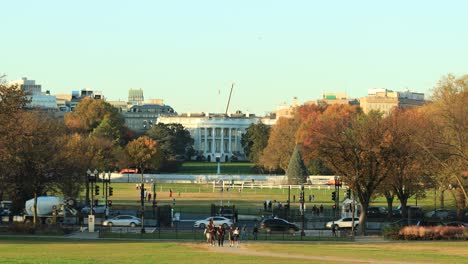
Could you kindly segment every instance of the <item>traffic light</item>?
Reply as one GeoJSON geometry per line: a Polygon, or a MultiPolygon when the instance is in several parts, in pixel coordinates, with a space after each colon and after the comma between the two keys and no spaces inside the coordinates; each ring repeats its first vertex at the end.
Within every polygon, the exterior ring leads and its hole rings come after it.
{"type": "Polygon", "coordinates": [[[351,191],[352,190],[348,189],[346,191],[346,197],[349,199],[351,199],[351,191]]]}
{"type": "Polygon", "coordinates": [[[111,207],[112,205],[112,200],[108,200],[108,206],[111,207]]]}
{"type": "Polygon", "coordinates": [[[112,196],[113,194],[113,187],[109,187],[109,196],[112,196]]]}
{"type": "Polygon", "coordinates": [[[99,185],[95,185],[95,195],[99,195],[99,185]]]}
{"type": "Polygon", "coordinates": [[[336,191],[332,192],[332,200],[335,201],[336,201],[336,192],[334,192],[336,191]]]}

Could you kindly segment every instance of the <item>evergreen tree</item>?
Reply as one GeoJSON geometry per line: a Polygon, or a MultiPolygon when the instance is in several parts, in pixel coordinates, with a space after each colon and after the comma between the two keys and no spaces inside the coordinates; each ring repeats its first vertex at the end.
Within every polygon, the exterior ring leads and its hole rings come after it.
{"type": "Polygon", "coordinates": [[[308,174],[297,145],[296,145],[292,154],[287,170],[288,182],[291,184],[301,184],[306,182],[308,174]]]}

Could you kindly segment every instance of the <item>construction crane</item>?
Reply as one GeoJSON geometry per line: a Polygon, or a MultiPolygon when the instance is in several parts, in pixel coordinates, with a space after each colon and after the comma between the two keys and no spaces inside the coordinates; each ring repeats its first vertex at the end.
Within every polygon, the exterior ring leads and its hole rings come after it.
{"type": "Polygon", "coordinates": [[[235,83],[233,82],[231,87],[229,96],[226,108],[225,115],[226,117],[227,115],[230,102],[233,89],[235,83]]]}

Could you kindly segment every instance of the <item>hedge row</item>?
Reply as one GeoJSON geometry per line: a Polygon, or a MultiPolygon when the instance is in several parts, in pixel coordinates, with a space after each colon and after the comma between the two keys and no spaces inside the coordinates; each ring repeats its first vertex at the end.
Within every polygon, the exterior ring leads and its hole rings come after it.
{"type": "Polygon", "coordinates": [[[439,226],[431,227],[408,226],[401,229],[399,228],[391,228],[384,231],[384,237],[396,240],[468,240],[468,228],[464,227],[439,226]]]}

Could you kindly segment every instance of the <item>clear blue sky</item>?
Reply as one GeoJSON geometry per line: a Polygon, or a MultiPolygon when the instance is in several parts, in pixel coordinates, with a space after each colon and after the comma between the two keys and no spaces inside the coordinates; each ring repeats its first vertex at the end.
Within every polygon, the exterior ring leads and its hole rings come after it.
{"type": "Polygon", "coordinates": [[[130,88],[142,88],[146,98],[161,98],[179,112],[224,112],[231,83],[236,82],[229,110],[242,110],[261,115],[276,108],[282,102],[291,103],[295,95],[302,102],[319,98],[323,92],[346,92],[352,97],[366,96],[368,88],[382,88],[429,93],[440,78],[448,73],[459,75],[468,73],[468,1],[459,0],[431,1],[281,1],[277,0],[195,1],[119,1],[115,0],[77,1],[27,1],[17,0],[2,2],[0,20],[1,29],[0,72],[6,74],[8,80],[16,80],[24,76],[37,81],[54,94],[87,88],[102,91],[109,100],[126,99],[130,88]]]}

